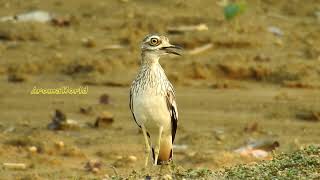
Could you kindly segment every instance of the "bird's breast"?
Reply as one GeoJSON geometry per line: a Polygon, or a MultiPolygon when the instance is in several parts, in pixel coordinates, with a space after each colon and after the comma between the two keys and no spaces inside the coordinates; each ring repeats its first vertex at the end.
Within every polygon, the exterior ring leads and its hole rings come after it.
{"type": "Polygon", "coordinates": [[[151,93],[146,92],[144,93],[139,93],[134,99],[136,100],[133,102],[134,108],[134,113],[139,124],[144,124],[147,128],[149,125],[149,128],[162,126],[165,129],[170,128],[171,121],[170,116],[170,114],[167,107],[166,101],[164,96],[160,95],[156,95],[151,93]]]}

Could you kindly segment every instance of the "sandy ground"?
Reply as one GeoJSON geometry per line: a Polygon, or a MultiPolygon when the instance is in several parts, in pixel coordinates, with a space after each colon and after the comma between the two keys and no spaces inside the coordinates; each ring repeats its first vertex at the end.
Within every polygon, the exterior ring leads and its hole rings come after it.
{"type": "Polygon", "coordinates": [[[228,22],[223,19],[223,8],[215,1],[190,2],[186,1],[160,1],[155,4],[144,0],[130,1],[88,1],[82,0],[58,1],[0,1],[0,17],[38,10],[42,10],[54,13],[69,24],[38,23],[32,22],[0,22],[0,163],[26,163],[26,170],[17,170],[1,167],[0,179],[91,179],[118,174],[125,176],[133,170],[140,170],[144,161],[143,138],[132,118],[128,106],[128,94],[129,86],[139,66],[139,43],[144,36],[152,31],[167,34],[167,28],[171,26],[206,24],[210,30],[177,34],[168,34],[173,43],[182,45],[185,49],[184,57],[168,57],[160,60],[170,79],[176,87],[179,110],[179,126],[177,134],[174,162],[184,168],[206,167],[212,169],[217,169],[241,163],[248,163],[261,160],[249,156],[243,157],[233,151],[252,139],[259,141],[269,140],[279,142],[280,146],[275,152],[289,152],[308,144],[320,144],[320,93],[319,89],[320,69],[320,33],[319,18],[316,14],[320,9],[319,1],[275,1],[271,0],[247,1],[248,7],[246,12],[234,21],[228,22]],[[35,86],[41,88],[56,88],[67,86],[75,88],[87,85],[89,90],[87,95],[30,95],[31,91],[35,86]],[[59,131],[48,130],[47,126],[51,120],[51,114],[56,109],[60,109],[70,119],[75,120],[80,127],[59,131]],[[104,111],[114,114],[113,124],[97,128],[92,127],[96,119],[104,111]],[[92,159],[100,160],[102,165],[97,173],[85,170],[85,164],[92,159]],[[193,48],[212,43],[213,48],[198,54],[188,54],[193,48]],[[99,97],[105,93],[110,96],[111,103],[106,105],[99,103],[99,97]],[[271,27],[278,27],[284,35],[275,35],[267,30],[271,27]],[[123,49],[107,50],[108,45],[120,45],[123,49]],[[88,114],[81,113],[80,108],[92,108],[88,114]]]}

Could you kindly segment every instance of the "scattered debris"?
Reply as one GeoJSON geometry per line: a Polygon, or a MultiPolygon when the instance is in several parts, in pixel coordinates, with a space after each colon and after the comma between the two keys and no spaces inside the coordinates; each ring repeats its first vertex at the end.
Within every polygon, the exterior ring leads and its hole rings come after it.
{"type": "Polygon", "coordinates": [[[269,26],[268,29],[268,31],[276,36],[279,36],[280,37],[284,35],[283,31],[279,28],[275,26],[269,26]]]}
{"type": "Polygon", "coordinates": [[[68,26],[71,24],[71,20],[72,18],[70,16],[60,17],[48,12],[39,10],[35,10],[35,11],[26,12],[26,13],[19,14],[12,16],[8,16],[2,17],[0,18],[0,22],[5,22],[9,21],[16,22],[35,22],[44,23],[51,22],[53,25],[62,27],[64,26],[68,26]]]}
{"type": "Polygon", "coordinates": [[[96,46],[96,44],[93,39],[94,38],[84,38],[81,40],[83,45],[84,46],[88,48],[92,48],[96,46]]]}
{"type": "Polygon", "coordinates": [[[313,111],[303,111],[305,112],[300,112],[296,114],[296,118],[298,118],[298,119],[307,121],[312,122],[320,122],[320,110],[319,112],[313,111]]]}
{"type": "Polygon", "coordinates": [[[103,178],[101,179],[104,180],[110,180],[111,178],[108,174],[104,174],[103,178]]]}
{"type": "Polygon", "coordinates": [[[220,41],[215,41],[214,44],[216,48],[229,48],[227,49],[232,48],[248,48],[252,46],[253,45],[252,42],[243,40],[218,40],[220,41]]]}
{"type": "Polygon", "coordinates": [[[284,81],[283,84],[284,87],[293,88],[298,88],[313,89],[320,88],[320,86],[315,85],[306,83],[305,82],[291,81],[284,81]]]}
{"type": "Polygon", "coordinates": [[[254,123],[249,123],[245,126],[244,131],[248,133],[256,132],[258,130],[258,126],[259,127],[257,122],[252,122],[254,123]]]}
{"type": "Polygon", "coordinates": [[[129,85],[129,83],[121,82],[115,82],[111,81],[101,82],[87,81],[83,81],[82,84],[83,85],[99,86],[103,86],[118,87],[128,87],[129,85]]]}
{"type": "Polygon", "coordinates": [[[62,152],[61,152],[63,156],[68,157],[86,157],[84,152],[79,149],[78,147],[74,146],[69,146],[65,148],[63,148],[62,152]]]}
{"type": "Polygon", "coordinates": [[[27,167],[27,165],[23,163],[3,163],[4,168],[13,169],[21,170],[25,170],[27,167]]]}
{"type": "Polygon", "coordinates": [[[250,142],[246,145],[235,150],[234,152],[238,153],[242,156],[246,157],[251,156],[257,158],[268,158],[270,154],[269,152],[270,152],[276,148],[280,145],[278,141],[275,141],[265,140],[263,141],[254,141],[250,142]]]}
{"type": "Polygon", "coordinates": [[[117,82],[113,82],[110,81],[102,83],[102,85],[106,86],[117,87],[127,87],[130,85],[127,83],[117,82]]]}
{"type": "Polygon", "coordinates": [[[70,26],[72,19],[72,17],[71,16],[68,16],[64,17],[55,17],[51,20],[52,24],[56,26],[63,27],[70,26]]]}
{"type": "Polygon", "coordinates": [[[110,104],[110,96],[109,95],[105,93],[106,94],[102,94],[99,99],[99,103],[102,104],[110,104]]]}
{"type": "Polygon", "coordinates": [[[11,126],[9,127],[3,131],[4,134],[13,132],[17,129],[13,126],[11,126]]]}
{"type": "Polygon", "coordinates": [[[38,22],[43,23],[51,21],[53,19],[53,15],[52,14],[45,11],[37,10],[35,11],[33,11],[25,13],[12,16],[7,16],[0,18],[0,22],[12,21],[17,22],[38,22]]]}
{"type": "Polygon", "coordinates": [[[38,148],[35,146],[31,146],[28,148],[29,152],[33,153],[37,153],[38,152],[38,148]]]}
{"type": "Polygon", "coordinates": [[[48,125],[48,129],[53,130],[59,130],[72,129],[76,129],[80,127],[80,126],[77,121],[69,119],[67,119],[65,114],[60,110],[56,109],[52,117],[52,123],[51,121],[48,125]]]}
{"type": "Polygon", "coordinates": [[[270,62],[270,57],[265,55],[266,54],[259,54],[254,57],[254,61],[259,62],[270,62]]]}
{"type": "Polygon", "coordinates": [[[84,167],[86,171],[92,172],[95,173],[99,173],[102,167],[102,162],[98,160],[92,160],[88,161],[85,165],[85,167],[84,167]]]}
{"type": "Polygon", "coordinates": [[[240,63],[222,63],[217,65],[219,69],[221,69],[222,73],[223,71],[227,77],[234,79],[249,79],[262,80],[268,77],[272,74],[272,70],[267,66],[258,65],[250,66],[246,66],[240,63]]]}
{"type": "Polygon", "coordinates": [[[181,145],[175,144],[174,143],[173,148],[176,153],[177,151],[180,152],[186,151],[188,149],[188,145],[184,144],[181,145]]]}
{"type": "Polygon", "coordinates": [[[203,45],[199,47],[197,47],[193,49],[188,51],[188,54],[193,55],[201,53],[208,50],[209,49],[213,47],[213,44],[212,43],[208,43],[208,44],[203,45]]]}
{"type": "Polygon", "coordinates": [[[54,143],[55,147],[58,149],[63,149],[65,145],[63,141],[58,141],[54,143]]]}
{"type": "Polygon", "coordinates": [[[161,179],[166,180],[172,180],[173,179],[172,175],[168,174],[164,174],[166,175],[163,175],[161,179]]]}
{"type": "Polygon", "coordinates": [[[131,162],[136,162],[137,161],[137,157],[132,155],[130,155],[129,157],[128,155],[128,160],[131,162]]]}
{"type": "Polygon", "coordinates": [[[208,26],[205,24],[202,23],[197,25],[193,25],[175,26],[174,27],[172,26],[167,28],[167,32],[170,34],[181,34],[186,32],[195,31],[206,31],[208,30],[208,26]]]}
{"type": "Polygon", "coordinates": [[[79,109],[80,113],[81,113],[86,115],[91,114],[93,110],[92,106],[87,106],[89,107],[80,107],[80,111],[79,109]]]}
{"type": "Polygon", "coordinates": [[[217,128],[213,130],[214,136],[216,139],[216,140],[221,141],[223,141],[225,138],[224,132],[225,133],[224,129],[220,128],[217,128]]]}
{"type": "Polygon", "coordinates": [[[217,82],[211,85],[210,84],[210,88],[217,89],[230,89],[237,88],[241,88],[241,86],[236,84],[231,83],[226,81],[222,82],[217,82]]]}
{"type": "Polygon", "coordinates": [[[94,127],[98,128],[99,127],[103,126],[103,125],[107,126],[111,125],[114,121],[114,117],[112,113],[105,111],[103,111],[97,118],[95,122],[94,127]]]}
{"type": "Polygon", "coordinates": [[[116,158],[115,163],[114,161],[113,166],[111,166],[115,171],[115,167],[125,167],[129,165],[129,164],[133,164],[137,161],[137,157],[132,155],[127,156],[123,156],[119,155],[116,158]]]}
{"type": "Polygon", "coordinates": [[[12,73],[8,75],[8,81],[11,82],[18,83],[26,81],[28,79],[26,75],[16,73],[12,73]]]}
{"type": "Polygon", "coordinates": [[[120,49],[124,49],[125,47],[125,46],[118,44],[114,44],[112,45],[107,45],[103,47],[100,51],[117,50],[120,49]]]}

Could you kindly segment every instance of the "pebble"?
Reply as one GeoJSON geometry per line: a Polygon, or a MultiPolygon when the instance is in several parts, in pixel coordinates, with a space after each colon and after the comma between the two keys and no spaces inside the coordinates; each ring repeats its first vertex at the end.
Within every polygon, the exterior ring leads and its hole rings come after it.
{"type": "Polygon", "coordinates": [[[103,111],[96,119],[94,126],[97,128],[101,126],[107,126],[111,125],[114,121],[113,114],[107,111],[103,111]]]}
{"type": "Polygon", "coordinates": [[[64,148],[65,145],[63,141],[58,141],[56,142],[55,143],[55,147],[58,147],[56,148],[60,149],[64,148]]]}
{"type": "Polygon", "coordinates": [[[136,162],[137,161],[137,157],[132,155],[131,154],[128,158],[130,162],[136,162]]]}
{"type": "Polygon", "coordinates": [[[35,146],[31,146],[27,149],[32,153],[36,153],[38,150],[39,149],[35,146]]]}
{"type": "Polygon", "coordinates": [[[173,179],[171,175],[169,174],[167,174],[163,176],[162,179],[165,180],[172,180],[173,179]]]}
{"type": "Polygon", "coordinates": [[[109,104],[110,102],[110,96],[107,94],[102,94],[99,99],[100,104],[109,104]]]}
{"type": "Polygon", "coordinates": [[[85,47],[89,48],[92,48],[96,46],[96,44],[92,38],[84,38],[82,39],[82,43],[85,47]]]}
{"type": "Polygon", "coordinates": [[[283,36],[284,35],[283,31],[279,28],[275,26],[270,26],[269,28],[268,26],[268,31],[277,36],[283,36]]]}
{"type": "Polygon", "coordinates": [[[276,39],[274,43],[276,44],[274,45],[283,46],[283,41],[280,39],[276,39]]]}

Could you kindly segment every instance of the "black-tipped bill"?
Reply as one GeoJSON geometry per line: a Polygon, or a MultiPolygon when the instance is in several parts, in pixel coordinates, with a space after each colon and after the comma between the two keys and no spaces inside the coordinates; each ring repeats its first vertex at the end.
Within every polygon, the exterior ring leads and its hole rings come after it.
{"type": "Polygon", "coordinates": [[[181,56],[181,55],[179,51],[180,50],[184,49],[183,48],[179,46],[173,45],[165,47],[160,48],[160,49],[165,51],[166,53],[173,54],[181,56]]]}

